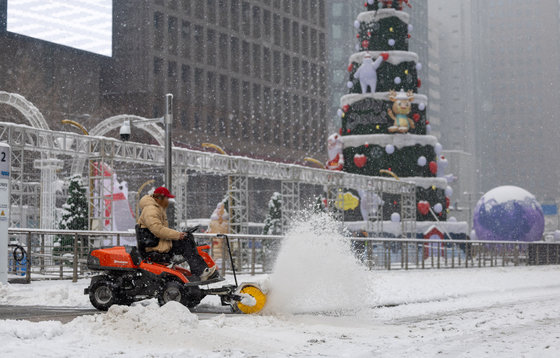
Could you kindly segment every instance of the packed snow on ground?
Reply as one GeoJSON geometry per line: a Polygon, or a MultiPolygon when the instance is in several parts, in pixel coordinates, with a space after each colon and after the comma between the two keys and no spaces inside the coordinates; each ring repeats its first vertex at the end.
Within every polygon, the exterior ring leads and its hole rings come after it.
{"type": "MultiPolygon", "coordinates": [[[[323,216],[298,225],[286,239],[279,256],[273,274],[269,276],[241,277],[241,281],[256,281],[269,290],[269,300],[265,313],[253,316],[216,314],[208,316],[194,313],[174,302],[159,308],[154,299],[135,304],[131,307],[114,306],[107,313],[80,317],[66,324],[56,322],[0,321],[0,340],[2,344],[2,357],[112,357],[339,357],[559,357],[560,351],[560,268],[554,266],[412,271],[367,271],[354,260],[342,238],[323,216]]],[[[69,282],[38,282],[27,286],[11,285],[0,287],[0,304],[44,304],[80,307],[90,307],[87,297],[81,294],[88,281],[81,281],[76,284],[69,282]]],[[[208,298],[202,303],[206,309],[214,307],[219,312],[216,298],[208,298]]]]}

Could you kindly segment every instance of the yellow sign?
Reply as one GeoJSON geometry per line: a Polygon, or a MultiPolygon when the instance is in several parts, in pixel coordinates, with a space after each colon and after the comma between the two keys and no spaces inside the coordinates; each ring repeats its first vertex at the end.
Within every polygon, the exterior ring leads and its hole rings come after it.
{"type": "Polygon", "coordinates": [[[349,192],[345,193],[346,194],[339,193],[335,205],[338,210],[343,209],[344,211],[356,209],[359,205],[359,198],[349,192]]]}

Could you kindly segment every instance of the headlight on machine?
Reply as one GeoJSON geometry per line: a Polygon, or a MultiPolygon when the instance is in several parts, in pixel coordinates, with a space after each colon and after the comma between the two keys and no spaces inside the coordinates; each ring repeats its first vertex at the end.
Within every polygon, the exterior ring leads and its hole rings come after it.
{"type": "Polygon", "coordinates": [[[95,268],[100,266],[100,262],[99,258],[90,254],[88,257],[87,262],[88,269],[89,268],[95,268]]]}

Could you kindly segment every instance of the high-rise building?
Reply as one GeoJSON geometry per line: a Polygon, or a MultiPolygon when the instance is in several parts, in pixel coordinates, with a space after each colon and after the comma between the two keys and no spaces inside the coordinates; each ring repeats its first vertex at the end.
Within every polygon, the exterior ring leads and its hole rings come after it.
{"type": "Polygon", "coordinates": [[[431,134],[439,138],[442,138],[441,127],[441,90],[440,67],[440,50],[439,33],[430,25],[438,21],[431,17],[428,19],[430,26],[428,30],[428,37],[429,51],[427,65],[424,74],[424,82],[428,85],[423,89],[429,98],[428,115],[432,131],[431,134]]]}
{"type": "Polygon", "coordinates": [[[175,139],[195,148],[205,141],[216,143],[232,153],[247,154],[280,160],[297,161],[308,155],[324,158],[324,142],[327,132],[327,80],[326,1],[322,0],[206,0],[194,1],[160,0],[150,1],[122,0],[114,3],[115,24],[114,49],[114,65],[107,88],[113,107],[121,107],[120,112],[132,112],[151,117],[162,116],[164,108],[161,98],[167,93],[175,94],[175,139]]]}
{"type": "Polygon", "coordinates": [[[329,128],[330,132],[336,132],[341,125],[341,121],[337,113],[340,106],[340,98],[347,93],[346,83],[348,78],[348,53],[355,51],[355,47],[358,43],[354,23],[359,13],[365,10],[364,6],[358,2],[345,0],[327,0],[328,40],[328,65],[329,97],[329,111],[327,117],[332,119],[329,123],[329,128]]]}
{"type": "MultiPolygon", "coordinates": [[[[413,27],[411,33],[410,32],[411,37],[409,40],[409,47],[410,51],[417,53],[419,58],[425,64],[429,63],[430,57],[429,26],[429,15],[428,0],[416,0],[411,2],[411,7],[404,6],[405,11],[410,14],[410,23],[413,27]]],[[[418,93],[425,94],[427,95],[429,90],[429,83],[426,78],[422,79],[422,86],[418,88],[418,93]]]]}
{"type": "Polygon", "coordinates": [[[560,3],[556,0],[543,0],[536,3],[529,1],[487,1],[477,0],[472,2],[473,30],[473,58],[475,66],[473,85],[475,89],[476,117],[476,157],[480,173],[481,190],[487,190],[499,185],[510,184],[521,186],[537,195],[541,200],[547,196],[558,197],[560,171],[557,158],[560,150],[559,131],[556,115],[560,110],[560,102],[557,97],[560,90],[560,74],[558,70],[560,55],[559,29],[560,23],[560,3]]]}
{"type": "MultiPolygon", "coordinates": [[[[438,80],[439,94],[439,102],[438,106],[440,122],[437,127],[440,134],[441,142],[446,150],[443,154],[447,157],[449,164],[448,172],[453,174],[457,178],[451,185],[454,191],[452,210],[452,214],[460,220],[471,221],[467,209],[474,205],[473,200],[478,195],[477,184],[477,173],[475,164],[476,142],[475,122],[473,45],[472,40],[471,17],[472,11],[470,2],[455,0],[431,0],[430,5],[430,32],[433,40],[438,42],[438,50],[430,54],[432,59],[435,55],[439,56],[438,64],[439,74],[438,80]]],[[[431,100],[430,110],[435,106],[431,100]]],[[[430,94],[430,99],[435,97],[430,94]]]]}
{"type": "MultiPolygon", "coordinates": [[[[211,142],[221,146],[229,153],[289,162],[301,162],[306,155],[326,159],[324,147],[328,120],[326,12],[326,0],[206,0],[188,1],[166,0],[123,0],[113,2],[113,56],[106,57],[7,32],[0,35],[0,66],[7,75],[0,78],[0,89],[20,93],[39,106],[56,129],[62,119],[88,114],[87,127],[94,126],[97,121],[115,114],[134,114],[146,117],[163,116],[165,93],[174,93],[174,142],[199,149],[202,142],[211,142]],[[33,79],[33,83],[19,83],[17,73],[33,79]],[[57,98],[47,98],[49,93],[60,94],[57,98]]],[[[6,0],[0,0],[0,14],[6,17],[6,0]]]]}
{"type": "Polygon", "coordinates": [[[0,32],[2,32],[6,31],[7,25],[7,0],[0,0],[0,32]]]}

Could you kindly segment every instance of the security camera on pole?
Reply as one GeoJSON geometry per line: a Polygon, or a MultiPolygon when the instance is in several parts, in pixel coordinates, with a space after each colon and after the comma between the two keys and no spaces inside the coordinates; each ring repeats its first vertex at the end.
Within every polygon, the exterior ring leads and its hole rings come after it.
{"type": "Polygon", "coordinates": [[[10,196],[10,172],[11,168],[10,163],[11,152],[9,144],[4,143],[0,143],[0,284],[7,284],[8,262],[8,248],[9,238],[8,234],[9,222],[10,196]]]}

